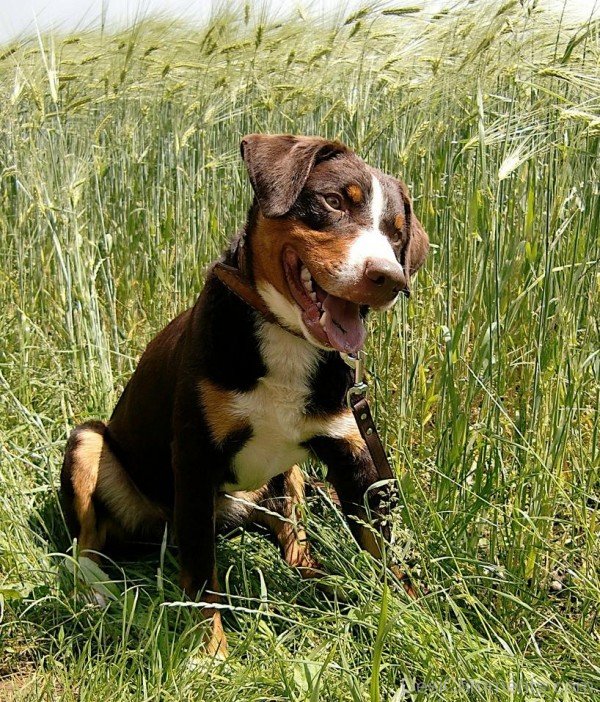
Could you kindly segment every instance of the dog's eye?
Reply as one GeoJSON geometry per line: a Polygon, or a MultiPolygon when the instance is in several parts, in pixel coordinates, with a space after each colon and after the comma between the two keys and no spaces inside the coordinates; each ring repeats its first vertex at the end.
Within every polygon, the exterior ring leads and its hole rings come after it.
{"type": "Polygon", "coordinates": [[[343,211],[343,203],[342,198],[338,195],[334,193],[330,193],[323,196],[325,202],[331,209],[339,211],[343,211]]]}

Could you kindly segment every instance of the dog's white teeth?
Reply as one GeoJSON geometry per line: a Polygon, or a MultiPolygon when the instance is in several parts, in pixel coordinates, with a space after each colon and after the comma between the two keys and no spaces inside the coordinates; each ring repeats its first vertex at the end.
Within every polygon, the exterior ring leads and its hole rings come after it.
{"type": "MultiPolygon", "coordinates": [[[[319,310],[322,310],[322,303],[317,301],[316,305],[319,310]]],[[[316,293],[315,296],[316,298],[316,293]]]]}
{"type": "Polygon", "coordinates": [[[316,303],[317,301],[317,297],[315,292],[310,292],[309,297],[310,295],[311,300],[316,303]]]}
{"type": "Polygon", "coordinates": [[[328,316],[328,312],[326,310],[321,316],[319,322],[323,329],[325,329],[328,316]]]}
{"type": "Polygon", "coordinates": [[[310,295],[313,291],[313,286],[311,274],[305,266],[302,266],[301,273],[301,280],[306,290],[310,295]]]}

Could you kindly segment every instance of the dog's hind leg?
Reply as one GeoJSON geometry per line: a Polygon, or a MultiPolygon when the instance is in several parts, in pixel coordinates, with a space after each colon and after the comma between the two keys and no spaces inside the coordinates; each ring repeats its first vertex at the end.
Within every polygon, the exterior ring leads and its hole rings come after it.
{"type": "Polygon", "coordinates": [[[322,574],[321,566],[311,555],[307,538],[306,532],[301,522],[301,506],[304,502],[305,495],[304,484],[304,477],[299,467],[295,465],[284,474],[274,477],[269,483],[263,499],[259,502],[252,516],[253,521],[266,527],[273,533],[279,544],[284,559],[292,568],[297,568],[303,577],[315,577],[322,574]]]}
{"type": "Polygon", "coordinates": [[[106,441],[106,424],[92,420],[81,425],[72,431],[68,441],[61,474],[61,496],[64,511],[72,537],[77,537],[80,551],[97,562],[99,558],[98,553],[104,549],[108,538],[112,543],[125,540],[135,534],[151,532],[160,535],[167,517],[161,508],[151,502],[139,492],[106,441]]]}
{"type": "Polygon", "coordinates": [[[61,473],[61,498],[68,526],[72,537],[77,537],[80,550],[93,560],[98,560],[97,552],[103,549],[106,539],[106,523],[97,513],[95,498],[98,481],[99,470],[104,444],[105,423],[97,421],[91,421],[79,426],[71,432],[67,445],[61,473]]]}

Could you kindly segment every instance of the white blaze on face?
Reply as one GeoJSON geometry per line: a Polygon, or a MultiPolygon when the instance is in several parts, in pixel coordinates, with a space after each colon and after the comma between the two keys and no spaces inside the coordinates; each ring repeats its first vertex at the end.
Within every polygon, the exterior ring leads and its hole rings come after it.
{"type": "Polygon", "coordinates": [[[379,231],[384,205],[384,200],[383,191],[380,183],[378,179],[375,175],[372,175],[372,186],[371,207],[372,225],[374,230],[379,231]]]}
{"type": "Polygon", "coordinates": [[[362,278],[368,259],[385,259],[399,266],[399,264],[388,237],[383,234],[380,228],[385,202],[383,190],[377,177],[372,174],[372,186],[370,206],[371,220],[371,227],[367,229],[361,229],[358,235],[349,248],[346,264],[342,272],[343,278],[350,282],[355,282],[362,278]]]}

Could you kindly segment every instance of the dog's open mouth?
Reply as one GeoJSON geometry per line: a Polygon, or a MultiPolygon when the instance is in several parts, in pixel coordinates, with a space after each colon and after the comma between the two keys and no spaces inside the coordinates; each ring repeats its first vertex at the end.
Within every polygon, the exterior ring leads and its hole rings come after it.
{"type": "Polygon", "coordinates": [[[321,344],[345,353],[356,354],[363,346],[367,335],[361,313],[360,305],[329,294],[319,286],[294,250],[287,248],[283,256],[284,270],[291,293],[302,312],[302,319],[310,334],[321,344]]]}

